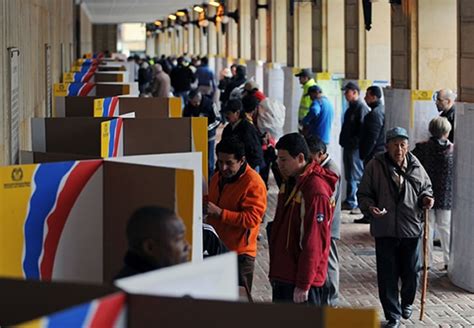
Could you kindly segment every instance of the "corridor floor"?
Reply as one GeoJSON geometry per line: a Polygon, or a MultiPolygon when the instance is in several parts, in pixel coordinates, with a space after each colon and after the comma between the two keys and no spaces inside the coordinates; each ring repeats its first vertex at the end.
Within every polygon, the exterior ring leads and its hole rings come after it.
{"type": "MultiPolygon", "coordinates": [[[[341,230],[341,239],[338,244],[340,261],[340,306],[345,307],[376,307],[379,311],[381,320],[384,319],[380,304],[378,299],[376,279],[374,242],[369,233],[369,225],[352,223],[354,218],[358,218],[358,215],[351,215],[343,211],[341,230]]],[[[442,254],[440,249],[435,248],[434,257],[434,269],[430,270],[427,300],[425,308],[425,318],[423,322],[419,321],[420,292],[415,302],[415,309],[411,319],[403,321],[404,327],[474,327],[474,295],[454,286],[449,280],[445,271],[441,271],[442,266],[442,254]]],[[[267,278],[268,270],[268,245],[264,229],[262,229],[262,238],[259,242],[259,246],[254,279],[253,296],[254,300],[267,302],[271,301],[271,288],[267,278]]],[[[270,189],[267,216],[273,216],[276,205],[277,188],[274,184],[270,189]]]]}

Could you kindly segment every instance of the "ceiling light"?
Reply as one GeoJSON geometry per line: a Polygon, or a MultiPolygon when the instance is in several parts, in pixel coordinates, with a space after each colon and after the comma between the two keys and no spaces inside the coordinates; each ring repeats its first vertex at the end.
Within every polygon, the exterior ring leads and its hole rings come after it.
{"type": "Polygon", "coordinates": [[[171,14],[167,17],[171,20],[176,20],[177,17],[175,15],[171,14]]]}

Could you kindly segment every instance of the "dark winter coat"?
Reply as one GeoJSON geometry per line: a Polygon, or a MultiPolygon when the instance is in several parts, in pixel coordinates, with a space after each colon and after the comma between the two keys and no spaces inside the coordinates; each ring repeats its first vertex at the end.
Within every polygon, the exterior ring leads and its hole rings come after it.
{"type": "Polygon", "coordinates": [[[344,115],[344,120],[341,129],[339,140],[339,144],[344,148],[352,149],[356,149],[359,147],[359,143],[361,132],[362,125],[365,117],[369,112],[369,108],[360,100],[361,99],[350,103],[344,115]]]}
{"type": "Polygon", "coordinates": [[[361,128],[361,132],[359,146],[359,155],[362,160],[366,163],[373,158],[376,153],[384,151],[385,147],[384,117],[384,105],[379,102],[374,106],[373,106],[371,111],[365,116],[364,121],[361,128]]]}
{"type": "Polygon", "coordinates": [[[427,172],[432,182],[435,201],[433,209],[439,209],[448,210],[452,209],[453,201],[454,160],[453,151],[453,145],[448,139],[446,143],[441,141],[433,137],[425,142],[417,143],[413,153],[420,161],[427,172]]]}

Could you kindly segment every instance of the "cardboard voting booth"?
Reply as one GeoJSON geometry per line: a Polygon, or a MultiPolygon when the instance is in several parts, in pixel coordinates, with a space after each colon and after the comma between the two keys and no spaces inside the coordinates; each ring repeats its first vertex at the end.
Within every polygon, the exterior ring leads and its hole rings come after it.
{"type": "Polygon", "coordinates": [[[24,280],[0,278],[0,292],[2,296],[0,299],[0,326],[4,327],[14,325],[66,309],[84,303],[116,293],[117,289],[111,286],[94,285],[73,283],[57,282],[44,282],[32,280],[24,280]]]}
{"type": "Polygon", "coordinates": [[[130,158],[125,159],[76,161],[0,167],[0,241],[3,246],[0,250],[0,276],[44,280],[61,280],[91,282],[97,283],[111,281],[120,269],[127,246],[125,231],[126,224],[134,211],[142,206],[155,205],[174,209],[185,223],[187,240],[192,246],[192,259],[199,262],[202,258],[202,181],[201,154],[182,153],[173,155],[130,158]]]}
{"type": "Polygon", "coordinates": [[[96,96],[101,98],[122,95],[134,95],[138,96],[138,85],[135,83],[56,83],[53,88],[53,104],[54,108],[53,113],[56,117],[56,113],[65,113],[66,103],[65,97],[92,97],[96,96]]]}
{"type": "Polygon", "coordinates": [[[203,152],[202,160],[203,174],[207,182],[207,154],[208,150],[207,135],[207,118],[134,119],[112,118],[32,118],[32,151],[37,152],[70,153],[106,157],[184,152],[203,152]]]}
{"type": "Polygon", "coordinates": [[[177,118],[182,117],[181,98],[177,97],[164,98],[150,97],[137,97],[128,95],[126,96],[101,97],[93,96],[67,96],[58,100],[55,115],[55,117],[116,117],[133,112],[137,118],[177,118]]]}
{"type": "Polygon", "coordinates": [[[99,71],[94,73],[94,76],[95,82],[127,82],[129,81],[128,72],[124,71],[99,71]]]}
{"type": "Polygon", "coordinates": [[[93,117],[115,117],[129,113],[135,113],[135,118],[178,118],[182,117],[181,97],[160,98],[156,97],[140,97],[118,96],[116,97],[100,98],[94,100],[94,106],[93,117]]]}

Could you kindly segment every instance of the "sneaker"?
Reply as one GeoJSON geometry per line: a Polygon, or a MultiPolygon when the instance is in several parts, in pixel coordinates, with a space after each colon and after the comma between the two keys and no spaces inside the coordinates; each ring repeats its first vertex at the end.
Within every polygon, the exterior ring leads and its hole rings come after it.
{"type": "Polygon", "coordinates": [[[361,208],[355,207],[357,208],[354,208],[350,210],[350,214],[357,215],[362,214],[362,213],[360,209],[361,208]]]}

